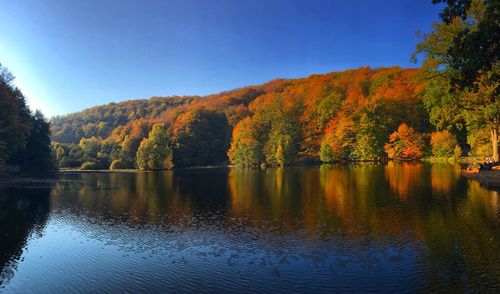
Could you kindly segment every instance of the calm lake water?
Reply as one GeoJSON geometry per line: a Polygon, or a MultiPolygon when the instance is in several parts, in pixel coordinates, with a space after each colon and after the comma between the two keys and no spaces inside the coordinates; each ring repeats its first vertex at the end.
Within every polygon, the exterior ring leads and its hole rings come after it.
{"type": "Polygon", "coordinates": [[[64,174],[49,188],[12,189],[0,191],[0,292],[36,293],[105,292],[301,292],[316,293],[338,291],[415,292],[442,291],[500,291],[500,194],[461,177],[458,166],[390,163],[341,166],[302,167],[279,169],[253,170],[221,168],[128,174],[64,174]]]}

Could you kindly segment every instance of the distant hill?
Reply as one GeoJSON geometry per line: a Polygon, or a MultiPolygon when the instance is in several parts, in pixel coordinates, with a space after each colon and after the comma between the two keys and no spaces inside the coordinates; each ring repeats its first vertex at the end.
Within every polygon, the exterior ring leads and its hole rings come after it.
{"type": "Polygon", "coordinates": [[[61,116],[56,116],[51,119],[52,140],[63,143],[78,143],[82,137],[97,137],[104,138],[108,137],[115,128],[141,118],[150,119],[157,117],[164,111],[169,108],[183,105],[200,98],[195,96],[185,97],[153,97],[149,99],[132,100],[92,107],[79,112],[61,116]]]}

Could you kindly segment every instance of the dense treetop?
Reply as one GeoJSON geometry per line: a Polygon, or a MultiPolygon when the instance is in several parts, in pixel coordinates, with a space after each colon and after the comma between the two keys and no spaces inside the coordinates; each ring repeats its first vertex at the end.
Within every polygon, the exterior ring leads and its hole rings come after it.
{"type": "MultiPolygon", "coordinates": [[[[293,79],[279,79],[260,85],[246,87],[203,97],[156,97],[149,100],[135,100],[95,107],[76,113],[52,119],[54,137],[59,152],[58,164],[63,167],[77,167],[86,162],[98,161],[106,168],[113,162],[131,168],[138,166],[138,159],[142,168],[148,165],[145,150],[157,150],[147,140],[153,125],[161,124],[168,142],[167,153],[172,155],[171,162],[175,167],[230,163],[241,165],[258,165],[262,164],[283,165],[299,161],[376,160],[387,158],[388,151],[384,147],[402,124],[416,136],[410,138],[404,137],[408,146],[416,146],[421,149],[406,153],[417,156],[404,156],[398,159],[405,160],[419,159],[424,153],[423,141],[430,141],[428,134],[434,130],[423,102],[427,89],[427,83],[418,79],[419,69],[403,69],[398,67],[378,68],[363,68],[293,79]],[[102,146],[93,156],[81,151],[85,138],[92,138],[102,146]]],[[[151,155],[151,158],[164,158],[162,154],[151,155]]],[[[459,138],[461,145],[465,144],[465,138],[459,138]]],[[[403,154],[398,151],[389,154],[403,154]]]]}

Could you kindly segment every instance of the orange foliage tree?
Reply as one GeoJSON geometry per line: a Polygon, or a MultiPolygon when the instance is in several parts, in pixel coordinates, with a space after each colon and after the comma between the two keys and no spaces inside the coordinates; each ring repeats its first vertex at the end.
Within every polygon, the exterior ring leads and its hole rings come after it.
{"type": "Polygon", "coordinates": [[[330,162],[343,159],[349,159],[354,148],[355,140],[355,125],[353,120],[349,118],[343,118],[336,120],[332,120],[329,124],[325,132],[325,136],[321,146],[320,157],[323,162],[330,162]]]}
{"type": "Polygon", "coordinates": [[[233,131],[233,137],[231,146],[228,152],[228,156],[231,163],[235,165],[246,166],[251,166],[258,165],[265,161],[262,152],[262,143],[258,139],[256,130],[252,118],[248,117],[239,122],[235,127],[233,131]]]}
{"type": "Polygon", "coordinates": [[[422,135],[416,132],[414,129],[403,123],[398,128],[395,132],[390,135],[389,141],[384,147],[384,149],[387,154],[389,158],[396,160],[404,161],[408,161],[420,159],[424,156],[424,141],[422,135]]]}

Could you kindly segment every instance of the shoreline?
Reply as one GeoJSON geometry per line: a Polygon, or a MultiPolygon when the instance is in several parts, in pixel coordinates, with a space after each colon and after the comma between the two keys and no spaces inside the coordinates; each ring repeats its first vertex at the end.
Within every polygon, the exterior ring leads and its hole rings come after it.
{"type": "MultiPolygon", "coordinates": [[[[42,188],[51,186],[57,179],[59,175],[84,174],[108,174],[112,173],[123,174],[146,173],[153,173],[159,171],[143,171],[136,169],[102,170],[90,170],[68,169],[54,171],[41,173],[36,173],[4,174],[0,175],[0,188],[12,187],[13,188],[42,188]]],[[[486,189],[500,190],[500,166],[490,171],[485,171],[479,172],[477,168],[472,170],[468,169],[461,169],[461,175],[470,180],[479,181],[486,189]]],[[[215,165],[213,166],[201,166],[163,170],[161,171],[188,170],[201,170],[223,168],[234,168],[234,165],[215,165]]],[[[346,164],[359,163],[361,162],[338,162],[332,164],[346,164]]],[[[321,165],[319,164],[308,164],[293,165],[290,167],[299,166],[321,165]]]]}
{"type": "Polygon", "coordinates": [[[461,172],[462,176],[463,176],[471,180],[475,180],[480,182],[483,186],[489,189],[500,190],[500,169],[498,168],[494,168],[493,170],[489,171],[485,171],[479,172],[478,169],[470,170],[462,170],[461,172]]]}
{"type": "Polygon", "coordinates": [[[55,171],[55,174],[74,174],[95,173],[132,173],[149,172],[147,171],[141,171],[137,169],[121,169],[111,170],[107,169],[97,170],[89,170],[69,169],[61,169],[63,170],[59,170],[55,171]]]}

